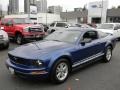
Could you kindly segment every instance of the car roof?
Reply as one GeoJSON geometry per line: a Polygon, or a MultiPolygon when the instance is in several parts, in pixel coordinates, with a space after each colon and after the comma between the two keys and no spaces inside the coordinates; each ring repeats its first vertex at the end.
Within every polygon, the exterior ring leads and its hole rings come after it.
{"type": "Polygon", "coordinates": [[[65,30],[70,31],[79,31],[83,32],[90,31],[98,31],[96,29],[86,28],[79,28],[75,27],[73,28],[68,28],[65,30]]]}
{"type": "Polygon", "coordinates": [[[104,24],[114,24],[112,25],[120,24],[120,23],[101,23],[104,24]]]}

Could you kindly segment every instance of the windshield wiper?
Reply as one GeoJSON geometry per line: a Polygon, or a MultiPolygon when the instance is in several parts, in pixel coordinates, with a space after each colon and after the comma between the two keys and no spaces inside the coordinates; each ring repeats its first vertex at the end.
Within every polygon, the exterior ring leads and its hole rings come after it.
{"type": "Polygon", "coordinates": [[[62,42],[63,41],[57,40],[51,40],[54,41],[62,42]]]}

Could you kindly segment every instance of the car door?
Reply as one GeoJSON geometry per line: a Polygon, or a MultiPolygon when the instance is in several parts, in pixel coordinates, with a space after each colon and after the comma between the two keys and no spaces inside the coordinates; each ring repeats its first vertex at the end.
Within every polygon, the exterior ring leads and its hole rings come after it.
{"type": "Polygon", "coordinates": [[[12,19],[7,19],[7,21],[5,23],[5,29],[8,34],[10,37],[14,35],[14,31],[12,30],[14,30],[13,23],[12,19]]]}
{"type": "Polygon", "coordinates": [[[78,46],[76,46],[76,51],[74,53],[74,59],[75,61],[74,66],[75,66],[88,61],[93,59],[94,58],[98,57],[98,56],[102,55],[101,44],[99,41],[98,35],[97,31],[89,31],[85,33],[82,37],[78,46]],[[86,39],[90,39],[91,41],[84,44],[81,44],[81,42],[82,42],[86,39]]]}

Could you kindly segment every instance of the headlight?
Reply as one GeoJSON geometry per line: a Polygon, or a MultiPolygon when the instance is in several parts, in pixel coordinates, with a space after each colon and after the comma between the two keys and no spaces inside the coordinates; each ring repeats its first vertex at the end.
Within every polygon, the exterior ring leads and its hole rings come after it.
{"type": "Polygon", "coordinates": [[[1,30],[4,30],[4,27],[1,27],[1,30]]]}
{"type": "Polygon", "coordinates": [[[43,66],[43,63],[39,60],[34,60],[32,63],[33,66],[39,67],[43,66]]]}
{"type": "Polygon", "coordinates": [[[30,28],[24,28],[24,30],[23,28],[24,32],[29,32],[30,30],[30,28]]]}

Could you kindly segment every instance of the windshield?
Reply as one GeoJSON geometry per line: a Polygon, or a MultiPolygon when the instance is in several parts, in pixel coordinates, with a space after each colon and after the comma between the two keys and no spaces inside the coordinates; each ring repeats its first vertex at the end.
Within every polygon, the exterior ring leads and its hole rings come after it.
{"type": "Polygon", "coordinates": [[[98,26],[97,29],[107,29],[112,30],[114,25],[112,24],[102,24],[98,26]]]}
{"type": "Polygon", "coordinates": [[[81,33],[80,31],[57,31],[53,33],[46,37],[45,40],[47,40],[52,41],[50,40],[54,41],[58,41],[63,42],[72,43],[76,42],[76,41],[79,37],[81,33]]]}
{"type": "Polygon", "coordinates": [[[15,24],[31,24],[32,22],[30,20],[23,18],[15,18],[14,21],[15,24]]]}

